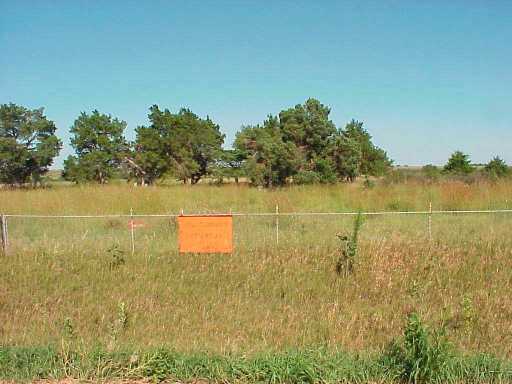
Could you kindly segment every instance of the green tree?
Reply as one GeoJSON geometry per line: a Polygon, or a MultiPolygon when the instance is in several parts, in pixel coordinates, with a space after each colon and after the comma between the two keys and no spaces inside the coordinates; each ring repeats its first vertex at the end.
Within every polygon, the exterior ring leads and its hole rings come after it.
{"type": "Polygon", "coordinates": [[[370,136],[361,123],[353,120],[344,129],[338,130],[329,118],[330,109],[314,99],[308,99],[305,103],[280,112],[278,117],[270,116],[262,126],[246,127],[238,134],[235,146],[240,152],[248,155],[245,165],[245,169],[253,183],[261,185],[282,185],[290,178],[295,183],[303,184],[320,182],[331,183],[340,180],[353,181],[361,173],[378,176],[387,171],[391,164],[385,152],[373,144],[370,136]]]}
{"type": "Polygon", "coordinates": [[[277,117],[269,116],[262,126],[247,126],[237,133],[234,145],[235,147],[245,159],[244,168],[252,184],[268,187],[284,185],[289,177],[293,176],[297,171],[300,158],[296,146],[290,142],[284,142],[282,136],[279,125],[279,121],[277,117]]]}
{"type": "Polygon", "coordinates": [[[62,144],[55,134],[56,127],[53,121],[46,119],[43,108],[31,110],[11,103],[0,105],[0,182],[10,184],[23,184],[31,178],[34,184],[40,181],[41,176],[46,173],[61,149],[62,144]]]}
{"type": "Polygon", "coordinates": [[[388,157],[386,152],[373,144],[371,136],[366,129],[363,128],[363,122],[352,120],[344,128],[343,135],[359,144],[361,155],[359,170],[361,174],[375,176],[381,176],[389,169],[393,162],[388,157]]]}
{"type": "Polygon", "coordinates": [[[153,127],[140,126],[136,128],[136,138],[130,158],[125,159],[130,169],[130,174],[139,180],[139,184],[152,184],[170,170],[170,158],[165,151],[161,136],[158,130],[153,127]]]}
{"type": "Polygon", "coordinates": [[[291,144],[295,147],[297,171],[293,178],[294,183],[303,184],[309,184],[318,182],[323,183],[334,183],[337,179],[336,171],[332,160],[329,156],[329,148],[332,144],[333,138],[337,132],[335,124],[329,119],[330,109],[315,99],[311,98],[300,104],[279,113],[279,127],[282,137],[283,142],[291,144]]]}
{"type": "Polygon", "coordinates": [[[507,165],[504,160],[503,161],[500,157],[496,156],[491,160],[486,165],[484,169],[490,176],[498,178],[504,177],[509,175],[510,173],[509,167],[507,165]]]}
{"type": "Polygon", "coordinates": [[[192,184],[197,183],[204,176],[212,173],[214,164],[222,156],[222,146],[225,136],[220,132],[220,128],[208,117],[204,119],[200,118],[188,109],[183,108],[177,113],[172,113],[167,109],[161,111],[157,105],[153,105],[150,109],[149,119],[151,124],[147,127],[139,127],[136,131],[135,149],[133,157],[136,164],[142,168],[146,175],[146,181],[150,183],[167,174],[172,175],[186,183],[190,180],[192,184]]]}
{"type": "Polygon", "coordinates": [[[336,132],[336,128],[333,122],[329,119],[330,109],[319,102],[318,100],[310,98],[303,104],[297,105],[293,108],[281,111],[279,114],[279,125],[282,135],[283,142],[292,142],[302,153],[306,162],[318,157],[323,157],[332,137],[336,132]]]}
{"type": "Polygon", "coordinates": [[[123,134],[127,124],[125,122],[106,114],[102,114],[95,110],[90,114],[83,112],[80,115],[75,121],[70,131],[72,135],[71,144],[75,151],[76,156],[69,156],[64,163],[64,170],[63,175],[65,179],[77,182],[88,181],[95,181],[101,184],[105,183],[112,177],[114,172],[119,169],[119,167],[128,150],[128,145],[123,134]]]}
{"type": "Polygon", "coordinates": [[[237,136],[235,146],[240,152],[248,155],[244,168],[253,184],[268,186],[285,184],[287,180],[293,178],[294,183],[303,184],[321,182],[336,182],[336,172],[332,161],[328,156],[328,149],[336,132],[336,127],[329,119],[330,109],[315,99],[309,99],[303,104],[299,104],[294,107],[281,111],[277,117],[271,116],[260,126],[245,127],[237,136]]]}
{"type": "Polygon", "coordinates": [[[339,178],[346,181],[353,182],[359,174],[362,160],[361,148],[359,142],[345,134],[344,132],[340,132],[333,141],[333,144],[330,149],[330,155],[334,164],[334,166],[339,178]]]}
{"type": "Polygon", "coordinates": [[[471,163],[469,156],[460,151],[455,151],[451,156],[448,161],[446,165],[444,166],[443,171],[448,174],[459,175],[466,175],[474,171],[474,168],[471,163]]]}

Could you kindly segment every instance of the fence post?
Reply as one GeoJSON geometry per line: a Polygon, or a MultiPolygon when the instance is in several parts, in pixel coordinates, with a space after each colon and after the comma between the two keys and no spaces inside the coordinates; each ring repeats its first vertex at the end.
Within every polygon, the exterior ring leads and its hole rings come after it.
{"type": "Polygon", "coordinates": [[[0,218],[1,234],[1,238],[3,254],[7,256],[8,240],[7,222],[7,218],[8,217],[3,214],[1,214],[0,218]]]}
{"type": "Polygon", "coordinates": [[[276,205],[276,239],[276,244],[279,245],[279,207],[277,203],[276,205]]]}
{"type": "Polygon", "coordinates": [[[432,241],[432,203],[430,200],[429,205],[428,223],[428,231],[429,241],[432,241]]]}
{"type": "Polygon", "coordinates": [[[133,208],[130,208],[130,222],[131,236],[132,254],[133,256],[135,252],[135,248],[134,229],[133,212],[133,208]]]}

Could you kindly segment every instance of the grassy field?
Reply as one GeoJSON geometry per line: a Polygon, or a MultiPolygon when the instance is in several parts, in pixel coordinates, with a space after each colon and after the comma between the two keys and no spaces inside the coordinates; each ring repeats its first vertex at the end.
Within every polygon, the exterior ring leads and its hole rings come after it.
{"type": "Polygon", "coordinates": [[[366,211],[383,210],[426,210],[431,200],[434,209],[444,210],[512,208],[512,182],[506,181],[499,183],[477,183],[469,185],[461,182],[448,182],[430,185],[414,184],[401,184],[379,185],[373,188],[365,188],[359,184],[350,184],[310,186],[301,186],[272,190],[262,190],[241,185],[231,185],[214,186],[206,185],[135,188],[125,184],[120,184],[109,186],[68,186],[31,190],[0,190],[0,212],[12,214],[20,213],[63,214],[114,214],[129,213],[131,207],[137,213],[178,213],[182,208],[187,212],[197,212],[212,211],[227,212],[231,209],[236,212],[273,212],[277,203],[283,212],[351,211],[361,209],[366,211]]]}
{"type": "MultiPolygon", "coordinates": [[[[274,217],[235,217],[235,252],[231,255],[179,255],[176,250],[176,225],[173,219],[163,218],[144,219],[146,227],[136,231],[137,249],[132,256],[126,219],[9,219],[10,250],[0,264],[0,345],[4,346],[4,362],[27,347],[60,346],[67,339],[89,354],[97,347],[122,356],[122,351],[146,351],[161,347],[190,356],[203,353],[224,356],[244,356],[251,359],[266,353],[285,359],[289,350],[316,350],[330,357],[347,352],[352,363],[358,354],[379,355],[391,341],[401,338],[409,314],[416,311],[431,328],[443,329],[454,348],[462,354],[486,353],[510,361],[512,357],[512,214],[452,214],[433,216],[431,241],[427,234],[427,217],[414,215],[367,217],[363,224],[355,270],[350,276],[339,276],[334,269],[340,253],[339,233],[350,233],[354,217],[280,217],[280,242],[276,244],[274,217]]],[[[100,214],[137,213],[217,212],[273,212],[277,203],[281,212],[316,212],[426,210],[431,200],[434,209],[512,209],[512,182],[467,185],[452,182],[433,185],[379,185],[369,189],[356,185],[297,187],[268,191],[241,186],[188,186],[136,188],[121,185],[102,187],[66,187],[41,190],[0,190],[0,212],[11,214],[100,214]]]]}

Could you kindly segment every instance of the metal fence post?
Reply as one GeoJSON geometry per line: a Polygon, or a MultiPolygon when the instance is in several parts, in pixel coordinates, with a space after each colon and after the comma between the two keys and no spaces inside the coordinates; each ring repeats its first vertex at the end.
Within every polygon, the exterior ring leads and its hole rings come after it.
{"type": "Polygon", "coordinates": [[[132,254],[133,256],[135,252],[135,248],[134,229],[133,212],[133,208],[130,208],[130,222],[131,236],[132,254]]]}
{"type": "Polygon", "coordinates": [[[8,244],[8,238],[7,221],[7,217],[3,213],[0,217],[1,234],[1,238],[3,254],[5,255],[7,254],[8,244]]]}
{"type": "Polygon", "coordinates": [[[432,203],[430,200],[429,205],[428,223],[428,231],[429,241],[432,241],[432,203]]]}
{"type": "Polygon", "coordinates": [[[279,242],[279,207],[277,203],[276,206],[276,239],[276,243],[278,246],[279,242]]]}

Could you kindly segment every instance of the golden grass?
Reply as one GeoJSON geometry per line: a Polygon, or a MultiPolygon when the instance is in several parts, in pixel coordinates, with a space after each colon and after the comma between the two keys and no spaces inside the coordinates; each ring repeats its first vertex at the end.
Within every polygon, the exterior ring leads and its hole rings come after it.
{"type": "Polygon", "coordinates": [[[34,213],[47,214],[114,214],[129,213],[132,207],[136,213],[178,213],[182,208],[187,212],[199,212],[212,211],[227,212],[231,209],[238,212],[273,212],[277,203],[283,212],[351,211],[361,209],[366,211],[385,210],[427,210],[431,200],[434,209],[446,210],[512,208],[512,182],[467,184],[452,181],[434,185],[406,184],[381,185],[367,190],[358,184],[341,184],[330,186],[299,186],[268,191],[240,185],[209,186],[209,185],[155,187],[139,188],[121,184],[105,186],[66,186],[32,190],[0,190],[0,212],[8,214],[34,213]]]}
{"type": "MultiPolygon", "coordinates": [[[[339,278],[334,271],[339,250],[336,233],[350,231],[352,217],[280,217],[280,246],[275,243],[274,218],[235,218],[235,253],[231,255],[180,255],[176,253],[175,222],[168,219],[147,219],[147,227],[137,231],[137,253],[131,256],[126,220],[10,219],[11,252],[0,264],[0,345],[37,345],[57,342],[63,336],[65,319],[69,318],[78,338],[88,347],[97,344],[142,348],[165,345],[183,351],[241,352],[248,353],[318,345],[353,351],[380,349],[401,333],[407,313],[417,310],[428,323],[445,326],[451,340],[463,351],[491,352],[501,357],[512,358],[512,216],[507,214],[433,216],[433,241],[428,241],[425,216],[368,217],[362,229],[360,249],[355,274],[347,278],[339,278]],[[120,332],[114,332],[121,302],[125,305],[128,323],[120,332]],[[123,253],[124,264],[112,268],[113,251],[108,251],[116,244],[123,253]]],[[[301,187],[269,191],[233,186],[218,187],[206,186],[133,189],[127,186],[56,188],[47,190],[1,191],[0,210],[9,213],[91,214],[98,213],[127,213],[132,206],[137,213],[219,211],[270,212],[278,202],[282,212],[401,209],[424,210],[431,198],[435,209],[471,209],[510,208],[512,183],[467,185],[452,183],[425,187],[417,185],[378,186],[369,190],[353,185],[301,187]]]]}

